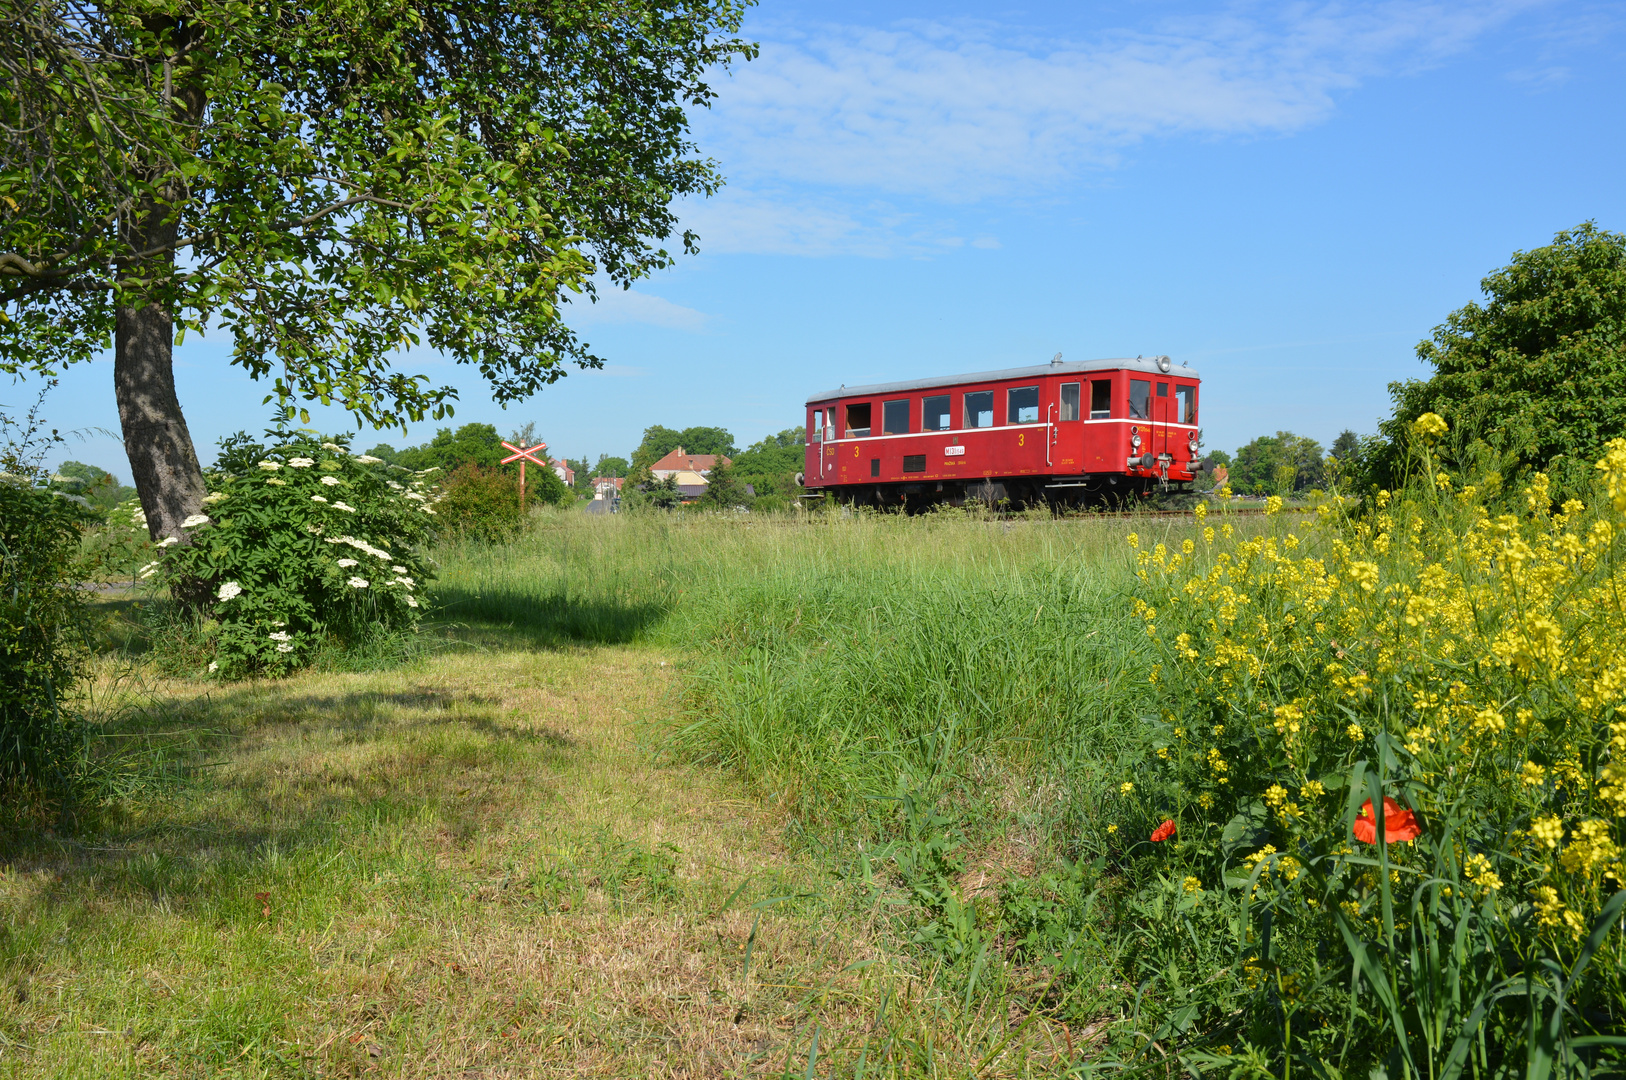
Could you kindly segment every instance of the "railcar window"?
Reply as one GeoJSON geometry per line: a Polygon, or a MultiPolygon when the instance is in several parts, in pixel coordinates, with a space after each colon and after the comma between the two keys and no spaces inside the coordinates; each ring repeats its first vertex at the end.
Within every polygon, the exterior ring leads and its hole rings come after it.
{"type": "Polygon", "coordinates": [[[1092,380],[1091,385],[1091,404],[1090,419],[1110,419],[1112,411],[1112,380],[1092,380]]]}
{"type": "Polygon", "coordinates": [[[924,397],[923,402],[923,430],[946,430],[952,428],[952,420],[949,395],[924,397]]]}
{"type": "Polygon", "coordinates": [[[1130,380],[1129,417],[1135,419],[1150,419],[1149,411],[1151,383],[1146,380],[1130,380]]]}
{"type": "Polygon", "coordinates": [[[1080,383],[1063,383],[1060,388],[1060,399],[1059,420],[1066,421],[1079,419],[1080,403],[1080,383]]]}
{"type": "Polygon", "coordinates": [[[1007,391],[1008,402],[1007,423],[1013,424],[1024,423],[1033,423],[1038,421],[1038,405],[1039,391],[1037,385],[1032,387],[1012,388],[1007,391]]]}
{"type": "Polygon", "coordinates": [[[1195,395],[1195,387],[1187,385],[1177,385],[1176,392],[1178,422],[1185,424],[1196,424],[1195,395]]]}
{"type": "Polygon", "coordinates": [[[1160,381],[1157,385],[1157,397],[1167,397],[1168,395],[1169,384],[1160,381]]]}
{"type": "Polygon", "coordinates": [[[813,418],[811,426],[811,437],[813,442],[821,442],[823,437],[823,410],[815,410],[813,413],[813,418]]]}
{"type": "Polygon", "coordinates": [[[910,403],[908,399],[883,402],[883,434],[892,435],[910,433],[910,403]]]}
{"type": "Polygon", "coordinates": [[[847,405],[846,410],[846,436],[850,438],[869,436],[871,424],[871,405],[867,403],[847,405]]]}
{"type": "Polygon", "coordinates": [[[965,417],[965,427],[970,428],[992,427],[994,423],[994,391],[965,393],[964,397],[965,417]]]}

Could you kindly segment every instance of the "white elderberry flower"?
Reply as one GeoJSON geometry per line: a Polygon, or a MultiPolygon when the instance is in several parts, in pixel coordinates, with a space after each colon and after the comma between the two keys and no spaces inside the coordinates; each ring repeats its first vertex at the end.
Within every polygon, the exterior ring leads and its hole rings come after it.
{"type": "Polygon", "coordinates": [[[218,662],[212,661],[209,665],[207,670],[211,673],[216,672],[219,666],[218,662]]]}
{"type": "Polygon", "coordinates": [[[285,627],[288,624],[284,621],[274,621],[272,625],[279,628],[285,627]]]}
{"type": "Polygon", "coordinates": [[[342,501],[335,501],[332,505],[337,509],[352,513],[355,513],[355,508],[342,501]]]}
{"type": "Polygon", "coordinates": [[[392,490],[399,492],[405,490],[398,482],[391,480],[386,482],[392,490]]]}
{"type": "Polygon", "coordinates": [[[281,643],[276,646],[276,651],[279,653],[288,653],[293,651],[294,645],[287,643],[281,643]]]}
{"type": "Polygon", "coordinates": [[[339,478],[330,475],[321,477],[320,482],[327,486],[336,486],[340,484],[339,478]]]}
{"type": "Polygon", "coordinates": [[[142,525],[146,524],[146,516],[143,510],[137,508],[132,513],[132,523],[142,525]]]}
{"type": "Polygon", "coordinates": [[[415,582],[413,578],[406,576],[398,576],[392,579],[393,583],[401,584],[409,589],[415,586],[415,582]]]}
{"type": "Polygon", "coordinates": [[[284,631],[276,631],[268,635],[269,639],[273,641],[284,642],[291,640],[291,635],[284,631]]]}
{"type": "Polygon", "coordinates": [[[159,564],[156,562],[152,562],[143,567],[138,573],[138,577],[142,579],[150,577],[159,564]]]}
{"type": "Polygon", "coordinates": [[[357,457],[356,460],[358,463],[370,465],[383,463],[382,459],[370,455],[364,454],[357,457]]]}
{"type": "Polygon", "coordinates": [[[202,501],[204,505],[210,505],[224,500],[229,497],[225,493],[219,492],[215,492],[207,495],[202,501]]]}
{"type": "Polygon", "coordinates": [[[318,495],[311,495],[311,501],[322,503],[327,503],[328,501],[325,497],[318,495]]]}
{"type": "Polygon", "coordinates": [[[347,583],[351,588],[363,589],[369,587],[369,583],[367,580],[357,576],[354,576],[348,579],[347,583]]]}
{"type": "Polygon", "coordinates": [[[259,469],[269,471],[276,471],[283,467],[279,462],[268,460],[261,460],[258,464],[259,469]]]}
{"type": "Polygon", "coordinates": [[[228,601],[242,594],[243,590],[240,584],[234,581],[229,581],[222,584],[217,594],[217,599],[222,602],[228,601]]]}
{"type": "Polygon", "coordinates": [[[183,528],[193,528],[212,523],[211,519],[205,514],[200,513],[191,515],[184,519],[181,526],[183,528]]]}
{"type": "Polygon", "coordinates": [[[350,558],[344,558],[337,561],[337,565],[342,568],[348,568],[358,565],[358,561],[350,558]]]}
{"type": "Polygon", "coordinates": [[[340,445],[329,442],[325,442],[321,444],[322,448],[331,451],[342,454],[349,453],[346,449],[340,445]]]}
{"type": "Polygon", "coordinates": [[[392,572],[399,574],[404,574],[408,572],[406,567],[397,565],[391,567],[392,572]]]}
{"type": "Polygon", "coordinates": [[[415,609],[420,605],[413,595],[408,594],[405,599],[408,606],[415,609]]]}
{"type": "Polygon", "coordinates": [[[169,536],[158,542],[157,548],[165,548],[179,543],[179,538],[175,536],[169,536]]]}
{"type": "Polygon", "coordinates": [[[407,492],[406,497],[413,500],[420,501],[420,502],[424,500],[424,496],[416,492],[407,492]]]}
{"type": "Polygon", "coordinates": [[[287,462],[289,466],[295,468],[307,468],[312,467],[315,463],[314,459],[303,457],[294,457],[287,462]]]}
{"type": "Polygon", "coordinates": [[[286,486],[286,482],[276,477],[272,477],[267,479],[266,483],[269,485],[280,486],[286,486]]]}

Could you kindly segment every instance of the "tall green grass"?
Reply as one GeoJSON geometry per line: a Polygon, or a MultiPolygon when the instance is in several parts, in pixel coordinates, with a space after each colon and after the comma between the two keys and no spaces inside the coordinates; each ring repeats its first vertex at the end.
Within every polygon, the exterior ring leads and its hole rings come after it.
{"type": "Polygon", "coordinates": [[[1082,782],[1127,745],[1122,736],[1149,700],[1145,639],[1125,617],[1133,574],[1120,539],[1129,528],[1168,528],[1168,521],[994,519],[953,513],[915,517],[837,514],[776,518],[549,515],[521,541],[500,547],[471,545],[445,549],[436,596],[447,619],[494,622],[529,633],[538,644],[650,641],[684,652],[689,671],[683,721],[670,746],[687,758],[725,766],[808,828],[874,831],[903,793],[952,802],[968,828],[1001,816],[1050,830],[1090,811],[1098,784],[1082,782]]]}

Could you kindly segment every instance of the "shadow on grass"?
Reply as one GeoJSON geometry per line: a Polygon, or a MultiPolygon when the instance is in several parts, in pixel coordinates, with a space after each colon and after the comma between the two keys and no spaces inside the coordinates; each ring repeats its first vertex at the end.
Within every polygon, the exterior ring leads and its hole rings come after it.
{"type": "Polygon", "coordinates": [[[240,684],[188,699],[159,699],[103,725],[90,736],[97,745],[96,795],[80,802],[70,822],[11,819],[0,832],[0,871],[44,874],[50,881],[37,900],[50,905],[98,904],[111,899],[209,908],[237,900],[247,884],[340,854],[355,863],[399,861],[401,844],[415,844],[421,852],[455,850],[546,801],[552,779],[572,769],[585,751],[569,735],[530,720],[490,694],[445,687],[404,672],[396,690],[290,694],[285,683],[240,684]]]}
{"type": "Polygon", "coordinates": [[[583,644],[615,645],[633,643],[668,617],[672,606],[666,602],[628,602],[612,600],[591,600],[559,594],[541,595],[490,588],[477,593],[454,587],[435,588],[432,596],[438,619],[449,628],[464,627],[483,638],[497,632],[499,641],[522,641],[534,648],[553,648],[583,644]]]}

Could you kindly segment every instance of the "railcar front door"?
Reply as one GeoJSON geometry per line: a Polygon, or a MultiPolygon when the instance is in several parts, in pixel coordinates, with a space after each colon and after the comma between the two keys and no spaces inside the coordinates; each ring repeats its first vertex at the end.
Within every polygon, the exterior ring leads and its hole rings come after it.
{"type": "Polygon", "coordinates": [[[1173,393],[1171,383],[1165,379],[1156,382],[1151,404],[1151,437],[1150,444],[1153,462],[1171,460],[1175,448],[1171,425],[1177,422],[1176,407],[1177,400],[1173,393]],[[1166,453],[1171,458],[1163,458],[1166,453]]]}

